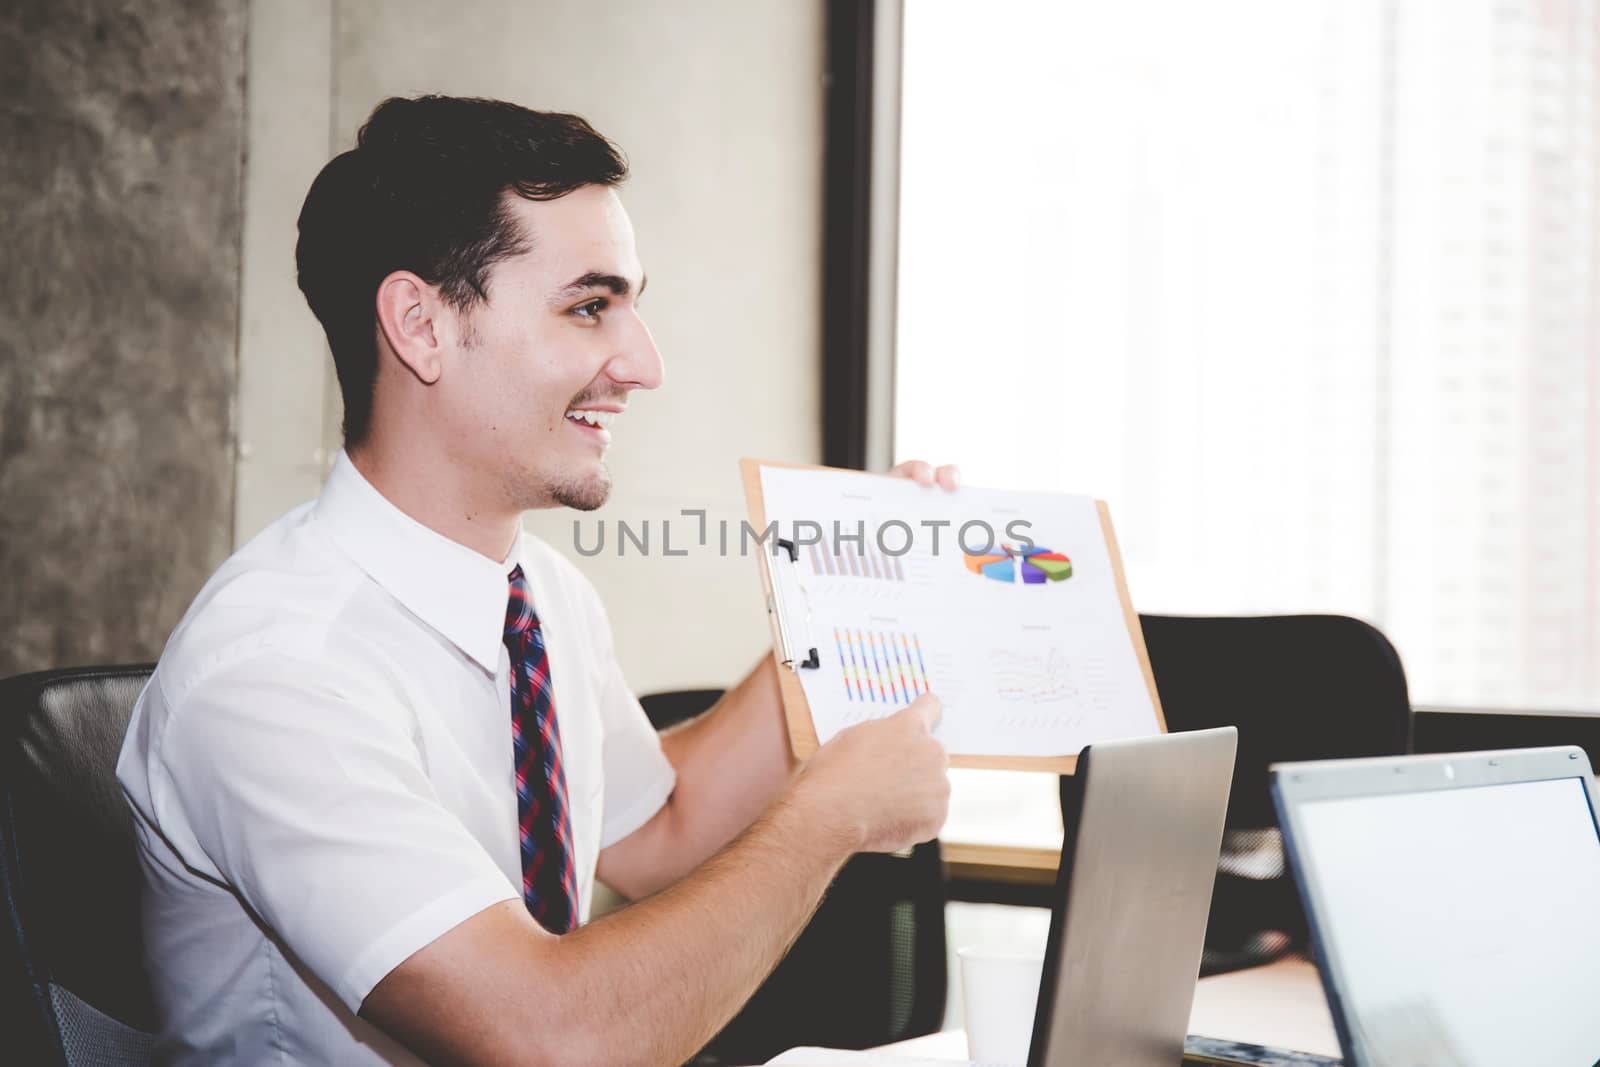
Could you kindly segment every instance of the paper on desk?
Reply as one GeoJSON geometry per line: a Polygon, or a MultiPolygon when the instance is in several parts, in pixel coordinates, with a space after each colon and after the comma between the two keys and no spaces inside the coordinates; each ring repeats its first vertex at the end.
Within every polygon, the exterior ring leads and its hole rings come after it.
{"type": "Polygon", "coordinates": [[[819,667],[798,671],[820,743],[856,723],[892,713],[929,689],[943,701],[944,717],[937,734],[953,755],[1073,756],[1089,742],[1157,733],[1160,725],[1128,629],[1096,505],[1090,496],[964,488],[952,493],[902,480],[847,472],[761,467],[766,519],[797,544],[799,560],[790,565],[804,605],[795,644],[818,649],[819,667]],[[1016,558],[995,547],[1006,581],[972,569],[966,556],[983,554],[991,530],[998,545],[1042,547],[1070,560],[1070,577],[1056,560],[1049,581],[1017,581],[1016,558]]]}
{"type": "Polygon", "coordinates": [[[786,1065],[790,1067],[833,1067],[837,1065],[880,1065],[884,1067],[992,1067],[1021,1067],[1017,1065],[993,1063],[973,1063],[969,1061],[896,1056],[887,1052],[836,1050],[832,1049],[801,1047],[789,1050],[768,1061],[768,1065],[786,1065]]]}

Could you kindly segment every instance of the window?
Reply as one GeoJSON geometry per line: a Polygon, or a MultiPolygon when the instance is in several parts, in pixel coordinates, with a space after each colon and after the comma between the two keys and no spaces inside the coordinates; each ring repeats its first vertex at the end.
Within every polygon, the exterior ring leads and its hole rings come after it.
{"type": "MultiPolygon", "coordinates": [[[[1110,502],[1135,603],[1144,611],[1207,614],[1334,611],[1372,620],[1399,648],[1416,704],[1600,712],[1600,172],[1600,21],[1595,0],[1254,0],[1012,3],[982,8],[955,0],[914,0],[903,7],[893,454],[958,458],[970,482],[1092,492],[1110,502]]],[[[966,776],[948,837],[976,831],[1033,844],[1060,832],[1043,813],[1027,831],[1004,808],[1039,811],[1055,784],[966,776]]]]}

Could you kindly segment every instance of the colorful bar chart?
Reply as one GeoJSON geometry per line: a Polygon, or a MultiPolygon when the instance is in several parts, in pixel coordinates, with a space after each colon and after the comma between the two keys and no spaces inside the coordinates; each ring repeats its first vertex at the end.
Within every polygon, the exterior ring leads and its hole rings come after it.
{"type": "Polygon", "coordinates": [[[897,632],[834,628],[833,635],[847,699],[852,702],[896,706],[907,704],[931,688],[919,639],[916,635],[897,632]]]}

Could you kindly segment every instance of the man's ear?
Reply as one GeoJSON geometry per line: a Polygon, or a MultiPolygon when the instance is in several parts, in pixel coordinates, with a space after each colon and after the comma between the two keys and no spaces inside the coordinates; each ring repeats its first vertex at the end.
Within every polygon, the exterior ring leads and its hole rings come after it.
{"type": "Polygon", "coordinates": [[[440,322],[443,305],[435,289],[411,271],[400,270],[385,276],[378,289],[376,303],[377,324],[384,338],[399,360],[422,383],[431,385],[437,381],[442,371],[443,357],[440,322]]]}

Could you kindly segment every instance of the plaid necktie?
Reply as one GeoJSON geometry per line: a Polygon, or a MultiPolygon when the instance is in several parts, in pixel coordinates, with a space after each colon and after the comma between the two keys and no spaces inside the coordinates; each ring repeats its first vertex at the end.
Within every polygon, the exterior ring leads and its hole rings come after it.
{"type": "Polygon", "coordinates": [[[510,574],[510,591],[503,636],[511,664],[511,714],[515,779],[517,789],[523,897],[531,915],[549,931],[563,935],[577,925],[578,901],[572,854],[572,834],[560,739],[556,721],[548,659],[541,627],[533,606],[528,582],[519,564],[510,574]]]}

